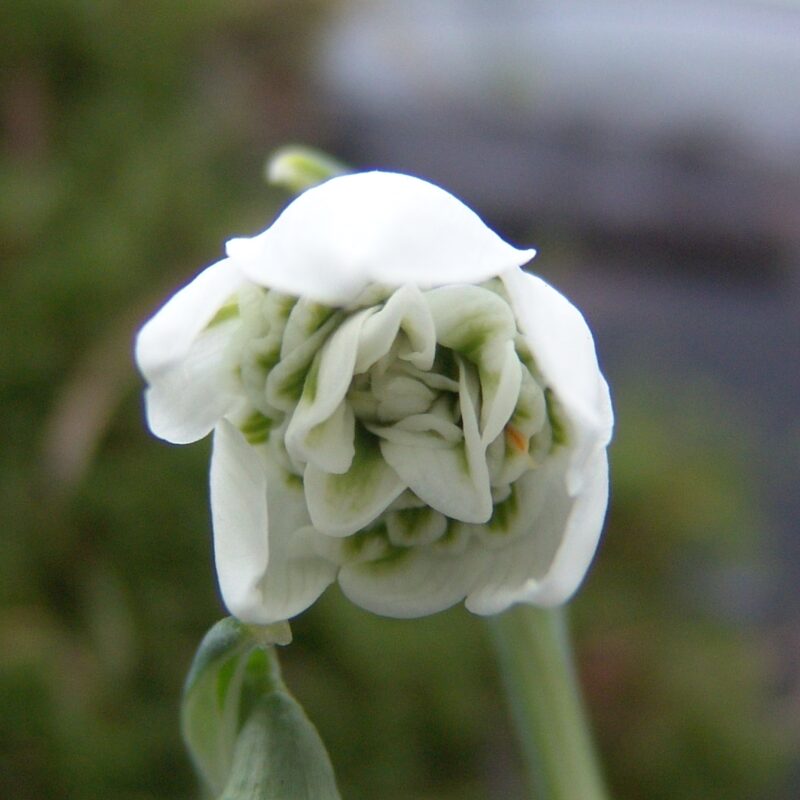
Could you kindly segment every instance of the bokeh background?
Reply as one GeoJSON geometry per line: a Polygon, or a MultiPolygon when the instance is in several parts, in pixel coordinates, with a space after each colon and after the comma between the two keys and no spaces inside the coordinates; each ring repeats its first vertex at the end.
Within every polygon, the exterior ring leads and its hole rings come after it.
{"type": "MultiPolygon", "coordinates": [[[[278,0],[6,0],[0,7],[0,319],[0,509],[0,796],[24,800],[170,800],[200,796],[177,731],[179,690],[199,638],[224,613],[215,592],[207,499],[207,443],[175,449],[146,432],[130,344],[136,329],[166,295],[220,255],[224,239],[262,230],[287,198],[262,180],[264,159],[278,145],[298,141],[325,149],[359,168],[385,167],[428,177],[455,192],[512,242],[539,247],[535,268],[586,310],[612,387],[620,424],[612,451],[613,499],[600,555],[572,609],[579,666],[614,795],[618,799],[788,800],[798,796],[800,721],[800,504],[796,487],[800,448],[800,7],[793,2],[600,0],[594,2],[278,0]]],[[[294,624],[295,642],[281,653],[287,679],[329,745],[345,799],[522,800],[525,790],[483,622],[459,609],[414,622],[374,618],[344,603],[335,588],[294,624]]]]}

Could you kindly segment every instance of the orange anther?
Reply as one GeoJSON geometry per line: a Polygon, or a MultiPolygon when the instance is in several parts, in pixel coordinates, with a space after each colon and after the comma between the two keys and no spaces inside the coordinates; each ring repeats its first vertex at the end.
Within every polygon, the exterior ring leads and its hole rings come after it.
{"type": "Polygon", "coordinates": [[[506,439],[510,446],[520,452],[527,452],[529,447],[529,441],[523,434],[511,425],[507,425],[505,431],[506,439]]]}

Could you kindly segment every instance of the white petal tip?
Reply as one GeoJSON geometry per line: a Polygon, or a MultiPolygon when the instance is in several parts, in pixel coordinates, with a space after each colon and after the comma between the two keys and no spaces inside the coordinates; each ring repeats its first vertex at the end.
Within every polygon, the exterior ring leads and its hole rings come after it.
{"type": "Polygon", "coordinates": [[[256,249],[252,238],[242,237],[238,237],[228,240],[225,244],[225,252],[228,257],[235,260],[246,260],[253,256],[256,249]]]}

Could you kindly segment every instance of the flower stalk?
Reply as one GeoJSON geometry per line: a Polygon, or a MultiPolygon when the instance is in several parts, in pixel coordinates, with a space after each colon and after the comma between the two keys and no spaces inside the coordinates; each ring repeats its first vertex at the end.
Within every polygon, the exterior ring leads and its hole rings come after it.
{"type": "Polygon", "coordinates": [[[490,627],[511,711],[517,731],[533,797],[537,800],[608,800],[573,663],[564,608],[546,609],[520,605],[490,620],[490,627]]]}

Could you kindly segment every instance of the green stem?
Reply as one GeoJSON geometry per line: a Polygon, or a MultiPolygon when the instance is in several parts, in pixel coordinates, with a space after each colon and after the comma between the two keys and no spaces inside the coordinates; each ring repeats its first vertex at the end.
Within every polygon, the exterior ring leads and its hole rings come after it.
{"type": "Polygon", "coordinates": [[[543,609],[520,605],[493,619],[491,627],[503,678],[535,798],[539,800],[608,800],[589,729],[573,664],[564,609],[543,609]]]}

